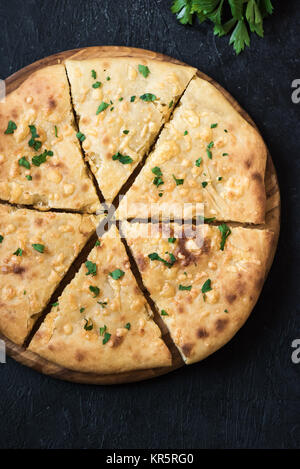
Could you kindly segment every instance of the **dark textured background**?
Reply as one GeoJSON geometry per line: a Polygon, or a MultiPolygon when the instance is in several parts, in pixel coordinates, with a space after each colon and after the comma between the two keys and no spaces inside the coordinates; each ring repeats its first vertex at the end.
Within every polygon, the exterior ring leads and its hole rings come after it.
{"type": "Polygon", "coordinates": [[[291,362],[291,340],[300,337],[299,324],[300,294],[299,289],[300,267],[299,243],[300,227],[299,215],[300,202],[298,181],[300,165],[299,153],[300,139],[299,128],[300,106],[291,102],[291,81],[300,77],[299,60],[300,26],[300,2],[295,0],[276,2],[276,13],[265,22],[265,39],[253,39],[251,48],[237,58],[228,44],[228,38],[215,39],[210,25],[187,27],[180,25],[169,11],[169,0],[87,0],[83,1],[45,0],[0,0],[0,77],[5,78],[27,64],[59,51],[90,45],[122,45],[140,47],[165,53],[197,67],[218,81],[234,96],[256,121],[270,149],[279,176],[282,198],[282,228],[278,253],[258,304],[246,325],[227,346],[203,362],[151,381],[113,387],[84,386],[62,382],[41,375],[9,359],[7,364],[0,365],[0,447],[19,448],[223,448],[296,448],[300,442],[300,364],[296,365],[291,362]]]}

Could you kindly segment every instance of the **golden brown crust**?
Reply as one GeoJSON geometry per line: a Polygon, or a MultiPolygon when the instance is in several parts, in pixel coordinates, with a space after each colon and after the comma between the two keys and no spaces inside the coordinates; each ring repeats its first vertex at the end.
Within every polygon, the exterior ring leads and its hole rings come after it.
{"type": "Polygon", "coordinates": [[[4,205],[0,205],[0,233],[2,241],[0,245],[0,331],[17,344],[21,345],[49,300],[54,290],[63,277],[69,267],[95,229],[94,217],[86,215],[54,213],[23,209],[17,209],[4,205]],[[44,245],[44,252],[39,252],[33,248],[32,244],[44,245]]]}
{"type": "Polygon", "coordinates": [[[253,223],[263,223],[265,215],[265,197],[264,177],[266,162],[266,148],[258,132],[249,124],[240,115],[213,85],[197,77],[190,82],[170,122],[166,124],[153,151],[139,175],[121,203],[118,213],[120,219],[137,217],[144,218],[152,216],[157,217],[161,211],[163,217],[168,215],[167,211],[174,205],[172,214],[176,219],[195,216],[196,203],[204,205],[204,215],[219,220],[253,223]],[[158,186],[154,183],[154,175],[152,169],[156,167],[160,169],[163,183],[158,186]],[[183,204],[192,204],[188,212],[183,213],[183,204]],[[177,184],[174,178],[184,181],[177,184]]]}
{"type": "Polygon", "coordinates": [[[123,227],[128,243],[139,266],[144,283],[160,312],[164,311],[169,315],[161,315],[170,330],[172,338],[188,364],[201,360],[229,341],[246,320],[255,304],[265,279],[267,261],[272,247],[273,233],[267,230],[249,229],[233,227],[226,241],[224,250],[220,250],[221,234],[218,227],[206,225],[199,226],[196,230],[190,227],[186,228],[184,237],[181,239],[181,227],[175,224],[171,226],[171,233],[166,233],[165,228],[158,225],[131,224],[124,222],[123,227]],[[161,261],[149,259],[149,254],[156,253],[162,258],[168,261],[172,258],[166,252],[173,254],[177,261],[170,267],[161,261]],[[209,281],[211,289],[203,293],[203,285],[209,281]],[[169,242],[167,237],[176,238],[176,242],[169,242]],[[150,227],[154,231],[148,239],[150,227]]]}
{"type": "Polygon", "coordinates": [[[112,227],[110,231],[104,235],[100,241],[100,245],[94,247],[88,258],[97,268],[96,275],[87,275],[88,269],[84,264],[77,275],[67,287],[59,299],[59,306],[54,307],[31,342],[29,349],[47,359],[72,370],[105,374],[124,372],[130,370],[151,368],[171,365],[171,358],[170,353],[161,338],[160,330],[153,321],[145,299],[139,289],[133,276],[125,250],[116,228],[112,227]],[[121,277],[114,280],[109,274],[119,268],[123,273],[121,277]],[[102,342],[107,337],[107,343],[102,342]]]}
{"type": "Polygon", "coordinates": [[[15,203],[34,205],[38,208],[52,207],[57,208],[78,210],[88,212],[95,212],[100,206],[92,181],[89,177],[82,157],[76,133],[73,114],[71,107],[69,89],[66,73],[62,64],[44,68],[34,73],[16,90],[7,96],[4,102],[0,104],[0,199],[15,203]],[[32,157],[42,154],[46,150],[53,152],[53,156],[47,156],[46,161],[38,166],[32,164],[32,157]],[[30,125],[35,126],[38,136],[35,140],[43,144],[40,148],[28,145],[31,138],[30,125]],[[13,121],[17,127],[12,134],[5,134],[9,121],[13,121]],[[30,169],[19,165],[19,161],[24,156],[30,164],[30,169]]]}
{"type": "Polygon", "coordinates": [[[83,60],[66,60],[66,66],[71,86],[72,97],[76,112],[79,117],[79,128],[86,137],[83,147],[101,190],[107,202],[112,202],[115,197],[134,169],[147,152],[163,124],[168,118],[175,104],[196,71],[195,68],[152,60],[139,59],[130,57],[83,60]],[[118,152],[131,158],[132,162],[128,164],[123,164],[118,160],[113,160],[112,156],[118,152]],[[155,101],[147,102],[139,97],[149,92],[156,97],[155,101]],[[97,115],[97,109],[103,101],[108,107],[97,115]],[[139,72],[139,65],[147,67],[146,76],[139,72]],[[99,88],[92,88],[96,83],[99,88]],[[94,77],[91,70],[95,72],[94,77]]]}

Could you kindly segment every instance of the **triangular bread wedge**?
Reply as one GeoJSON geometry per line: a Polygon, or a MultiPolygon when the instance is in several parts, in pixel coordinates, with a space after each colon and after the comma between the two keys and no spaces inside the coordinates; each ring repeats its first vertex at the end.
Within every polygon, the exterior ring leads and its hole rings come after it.
{"type": "Polygon", "coordinates": [[[160,337],[160,330],[151,318],[151,313],[131,271],[128,257],[117,230],[114,225],[98,242],[76,276],[63,292],[58,301],[59,305],[54,307],[32,340],[29,349],[47,359],[67,368],[79,371],[108,374],[132,370],[166,366],[171,364],[170,352],[160,337]]]}
{"type": "Polygon", "coordinates": [[[93,216],[87,215],[56,213],[14,208],[4,205],[0,205],[0,331],[11,340],[21,345],[31,330],[36,320],[47,304],[54,290],[95,229],[95,221],[93,216]]]}
{"type": "Polygon", "coordinates": [[[252,223],[263,223],[265,215],[265,195],[264,178],[267,152],[264,143],[257,131],[247,123],[218,90],[210,83],[197,77],[190,82],[170,122],[166,124],[156,144],[153,152],[148,158],[144,167],[120,204],[118,215],[120,219],[137,217],[141,218],[154,217],[167,217],[169,213],[176,220],[196,215],[196,204],[204,204],[204,216],[218,219],[252,223]]]}
{"type": "Polygon", "coordinates": [[[183,92],[196,70],[190,67],[164,62],[126,57],[85,60],[66,60],[66,66],[71,88],[72,99],[79,121],[79,128],[83,136],[83,148],[106,202],[112,202],[115,197],[134,169],[141,160],[158,134],[163,124],[168,118],[176,102],[183,92]]]}
{"type": "Polygon", "coordinates": [[[122,229],[141,273],[144,285],[148,290],[169,330],[174,341],[187,364],[201,360],[228,342],[246,320],[255,304],[265,279],[267,260],[272,248],[273,233],[266,230],[229,227],[223,223],[221,230],[216,226],[200,225],[196,228],[191,225],[185,225],[184,238],[181,225],[137,224],[123,222],[122,229]]]}
{"type": "Polygon", "coordinates": [[[14,203],[32,205],[39,209],[50,207],[88,212],[95,212],[99,207],[99,201],[92,181],[88,175],[86,166],[84,162],[76,132],[73,112],[71,106],[69,88],[65,69],[63,65],[54,65],[42,69],[34,73],[17,89],[7,96],[4,102],[0,104],[0,199],[14,203]]]}

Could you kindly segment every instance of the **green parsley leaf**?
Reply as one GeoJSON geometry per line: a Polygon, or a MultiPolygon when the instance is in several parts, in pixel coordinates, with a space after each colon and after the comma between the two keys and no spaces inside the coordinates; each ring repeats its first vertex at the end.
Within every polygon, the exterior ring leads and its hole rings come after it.
{"type": "Polygon", "coordinates": [[[13,134],[14,132],[17,128],[17,126],[14,121],[10,120],[8,123],[7,128],[4,133],[5,134],[13,134]]]}
{"type": "Polygon", "coordinates": [[[164,316],[169,316],[167,312],[166,311],[162,309],[161,311],[161,315],[164,316]]]}
{"type": "Polygon", "coordinates": [[[174,102],[175,101],[171,100],[168,106],[169,108],[173,108],[172,107],[174,103],[174,102]]]}
{"type": "Polygon", "coordinates": [[[148,93],[146,93],[142,95],[141,94],[140,99],[146,102],[152,102],[156,100],[157,98],[154,94],[148,93]]]}
{"type": "Polygon", "coordinates": [[[231,233],[231,231],[229,227],[224,223],[219,226],[218,227],[218,228],[221,233],[221,237],[220,250],[224,251],[225,244],[228,237],[231,233]]]}
{"type": "Polygon", "coordinates": [[[85,318],[85,320],[84,318],[85,322],[84,329],[87,331],[89,331],[93,329],[93,323],[91,319],[90,318],[88,319],[85,318]]]}
{"type": "Polygon", "coordinates": [[[31,166],[29,162],[24,155],[23,157],[21,157],[18,161],[19,166],[22,166],[26,168],[26,169],[30,169],[31,166]]]}
{"type": "Polygon", "coordinates": [[[186,130],[185,130],[183,135],[185,136],[188,135],[188,131],[186,130]]]}
{"type": "Polygon", "coordinates": [[[58,135],[58,130],[56,125],[55,124],[54,129],[55,136],[57,139],[58,135]]]}
{"type": "Polygon", "coordinates": [[[43,253],[45,248],[45,246],[41,244],[32,244],[32,247],[37,251],[41,253],[43,253]]]}
{"type": "Polygon", "coordinates": [[[98,81],[96,82],[91,86],[95,89],[96,89],[100,87],[101,86],[101,82],[98,81]]]}
{"type": "Polygon", "coordinates": [[[202,160],[201,156],[200,158],[198,158],[195,162],[195,166],[200,167],[202,160]]]}
{"type": "Polygon", "coordinates": [[[32,156],[32,164],[39,167],[42,164],[46,162],[47,158],[47,156],[53,156],[53,152],[51,151],[46,150],[41,154],[39,155],[35,155],[33,158],[32,156]]]}
{"type": "Polygon", "coordinates": [[[112,335],[106,332],[105,331],[103,340],[102,342],[104,346],[109,340],[111,336],[112,335]]]}
{"type": "Polygon", "coordinates": [[[100,289],[98,287],[94,286],[89,286],[89,290],[93,293],[94,293],[94,298],[95,298],[99,295],[100,291],[100,289]]]}
{"type": "Polygon", "coordinates": [[[107,329],[107,327],[105,324],[103,327],[99,328],[100,335],[103,336],[107,329]]]}
{"type": "Polygon", "coordinates": [[[201,183],[203,188],[205,188],[208,184],[208,182],[204,181],[201,183]]]}
{"type": "Polygon", "coordinates": [[[109,104],[105,102],[102,102],[98,107],[97,112],[96,110],[96,115],[97,115],[105,110],[109,107],[109,104]]]}
{"type": "Polygon", "coordinates": [[[123,101],[124,98],[122,97],[120,97],[118,101],[120,102],[123,101]]]}
{"type": "Polygon", "coordinates": [[[86,274],[86,275],[90,275],[95,276],[97,272],[97,265],[94,263],[90,261],[86,261],[85,264],[86,267],[88,271],[86,274]]]}
{"type": "Polygon", "coordinates": [[[76,136],[80,142],[83,142],[86,138],[86,137],[82,132],[78,132],[77,131],[76,136]]]}
{"type": "Polygon", "coordinates": [[[223,130],[225,131],[223,132],[228,133],[228,130],[226,129],[223,130]]]}
{"type": "Polygon", "coordinates": [[[223,311],[226,313],[228,313],[228,310],[226,309],[223,311]]]}
{"type": "Polygon", "coordinates": [[[175,243],[176,242],[176,238],[172,237],[170,237],[169,239],[168,237],[168,242],[171,243],[175,243]]]}
{"type": "Polygon", "coordinates": [[[120,163],[125,164],[130,164],[134,161],[133,160],[130,156],[126,155],[123,155],[119,152],[118,152],[112,156],[112,160],[118,160],[120,163]]]}
{"type": "Polygon", "coordinates": [[[31,181],[32,180],[32,176],[31,175],[27,175],[25,176],[28,181],[31,181]]]}
{"type": "Polygon", "coordinates": [[[85,308],[83,307],[80,308],[80,313],[83,313],[85,310],[85,308]]]}
{"type": "Polygon", "coordinates": [[[136,97],[137,96],[132,96],[131,95],[130,102],[134,102],[136,97]]]}
{"type": "Polygon", "coordinates": [[[33,125],[29,125],[29,127],[31,134],[32,137],[31,138],[28,142],[29,146],[34,148],[37,151],[41,148],[42,144],[42,142],[35,139],[40,137],[39,136],[37,133],[36,127],[33,125]]]}
{"type": "Polygon", "coordinates": [[[127,135],[129,132],[129,130],[123,130],[123,134],[127,135]]]}
{"type": "Polygon", "coordinates": [[[202,286],[201,290],[203,295],[205,295],[206,292],[207,294],[207,292],[212,290],[211,285],[211,279],[207,279],[202,286]]]}
{"type": "Polygon", "coordinates": [[[97,240],[95,243],[95,247],[98,246],[100,246],[100,240],[97,240]]]}
{"type": "Polygon", "coordinates": [[[213,125],[212,123],[210,127],[212,128],[216,128],[218,125],[218,123],[213,123],[213,125]]]}
{"type": "Polygon", "coordinates": [[[172,175],[174,180],[176,184],[176,186],[181,185],[183,185],[184,181],[184,179],[177,179],[174,174],[172,175]]]}
{"type": "Polygon", "coordinates": [[[19,248],[12,254],[18,256],[22,256],[23,250],[20,248],[19,248]]]}
{"type": "Polygon", "coordinates": [[[180,284],[179,286],[179,290],[184,291],[191,291],[192,287],[191,285],[187,286],[184,286],[180,284]]]}
{"type": "Polygon", "coordinates": [[[217,179],[219,180],[217,181],[221,181],[222,179],[223,178],[219,176],[217,179]]]}
{"type": "Polygon", "coordinates": [[[106,76],[106,80],[109,81],[111,81],[109,80],[111,79],[109,75],[107,78],[106,76]]]}
{"type": "Polygon", "coordinates": [[[116,269],[112,272],[108,274],[115,280],[117,280],[124,276],[125,272],[119,269],[116,269]]]}
{"type": "Polygon", "coordinates": [[[99,301],[97,303],[101,305],[102,308],[105,308],[107,304],[107,302],[103,302],[99,301]]]}
{"type": "Polygon", "coordinates": [[[96,71],[95,70],[91,70],[91,74],[92,78],[96,79],[97,77],[96,71]]]}
{"type": "Polygon", "coordinates": [[[159,256],[155,251],[154,253],[150,253],[148,256],[152,261],[156,261],[155,260],[162,262],[169,268],[171,268],[174,264],[176,262],[176,258],[175,257],[172,253],[168,253],[170,258],[170,261],[167,261],[159,256]]]}
{"type": "Polygon", "coordinates": [[[157,176],[162,176],[162,173],[160,168],[156,166],[155,167],[151,169],[152,173],[156,175],[157,176]]]}
{"type": "Polygon", "coordinates": [[[250,46],[250,39],[246,25],[244,20],[242,19],[240,20],[239,20],[236,26],[231,35],[230,39],[229,44],[233,44],[233,47],[237,55],[241,53],[240,52],[244,50],[245,46],[245,45],[250,46]]]}
{"type": "Polygon", "coordinates": [[[228,153],[222,153],[222,156],[228,156],[228,153]]]}
{"type": "Polygon", "coordinates": [[[130,330],[131,326],[132,325],[128,322],[124,327],[125,328],[128,330],[130,330]]]}
{"type": "Polygon", "coordinates": [[[4,237],[1,235],[0,236],[0,245],[3,241],[4,237]]]}
{"type": "Polygon", "coordinates": [[[51,304],[52,307],[57,307],[59,304],[58,300],[57,302],[51,304]]]}
{"type": "Polygon", "coordinates": [[[174,0],[171,9],[172,13],[176,14],[177,19],[183,24],[192,24],[192,1],[190,0],[174,0]]]}
{"type": "Polygon", "coordinates": [[[212,152],[209,150],[214,146],[214,142],[212,140],[207,146],[206,153],[207,151],[207,155],[209,159],[212,159],[212,152]]]}
{"type": "Polygon", "coordinates": [[[138,70],[146,79],[148,75],[149,75],[150,71],[148,67],[140,64],[138,66],[138,70]]]}

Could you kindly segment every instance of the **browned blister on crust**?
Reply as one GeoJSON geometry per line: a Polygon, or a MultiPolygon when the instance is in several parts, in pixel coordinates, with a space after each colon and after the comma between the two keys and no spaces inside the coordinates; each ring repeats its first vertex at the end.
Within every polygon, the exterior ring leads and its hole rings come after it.
{"type": "Polygon", "coordinates": [[[96,222],[93,216],[86,215],[42,212],[24,209],[17,209],[4,205],[0,205],[0,230],[1,240],[0,247],[0,331],[11,340],[18,344],[22,344],[40,314],[47,304],[53,292],[78,254],[94,231],[96,222]],[[36,250],[34,246],[41,251],[36,250]]]}
{"type": "Polygon", "coordinates": [[[54,307],[34,337],[29,349],[47,359],[71,370],[104,374],[117,373],[133,370],[159,367],[171,365],[171,355],[161,338],[160,330],[151,318],[151,313],[144,297],[140,291],[131,270],[128,258],[116,228],[114,226],[99,241],[88,257],[88,261],[95,266],[95,275],[88,273],[87,264],[83,265],[76,276],[63,292],[58,300],[59,305],[54,307]],[[113,278],[110,274],[118,269],[122,272],[120,278],[113,278]]]}
{"type": "Polygon", "coordinates": [[[88,175],[86,166],[83,160],[76,132],[73,113],[70,100],[69,87],[64,65],[54,65],[40,70],[34,73],[17,89],[7,96],[3,103],[0,103],[0,199],[14,203],[33,205],[42,209],[46,207],[90,212],[94,212],[98,209],[100,204],[92,181],[88,175]],[[31,159],[47,151],[53,152],[52,156],[47,154],[46,161],[37,166],[31,159]],[[10,134],[5,133],[11,120],[18,127],[10,134]],[[19,160],[25,157],[27,166],[19,165],[19,160]],[[36,137],[29,143],[32,138],[31,127],[36,137]]]}
{"type": "Polygon", "coordinates": [[[165,233],[166,228],[156,225],[131,224],[124,222],[122,226],[130,248],[139,266],[144,284],[148,290],[169,330],[174,341],[187,363],[193,363],[204,358],[228,342],[245,322],[257,300],[265,279],[267,259],[272,248],[273,233],[267,230],[251,229],[232,227],[231,232],[226,240],[224,250],[220,250],[222,237],[218,227],[207,225],[186,228],[183,238],[181,237],[182,227],[172,224],[170,233],[165,233]],[[153,252],[170,264],[155,259],[153,252]],[[153,230],[149,238],[149,229],[153,230]],[[149,258],[150,253],[154,259],[149,258]]]}

